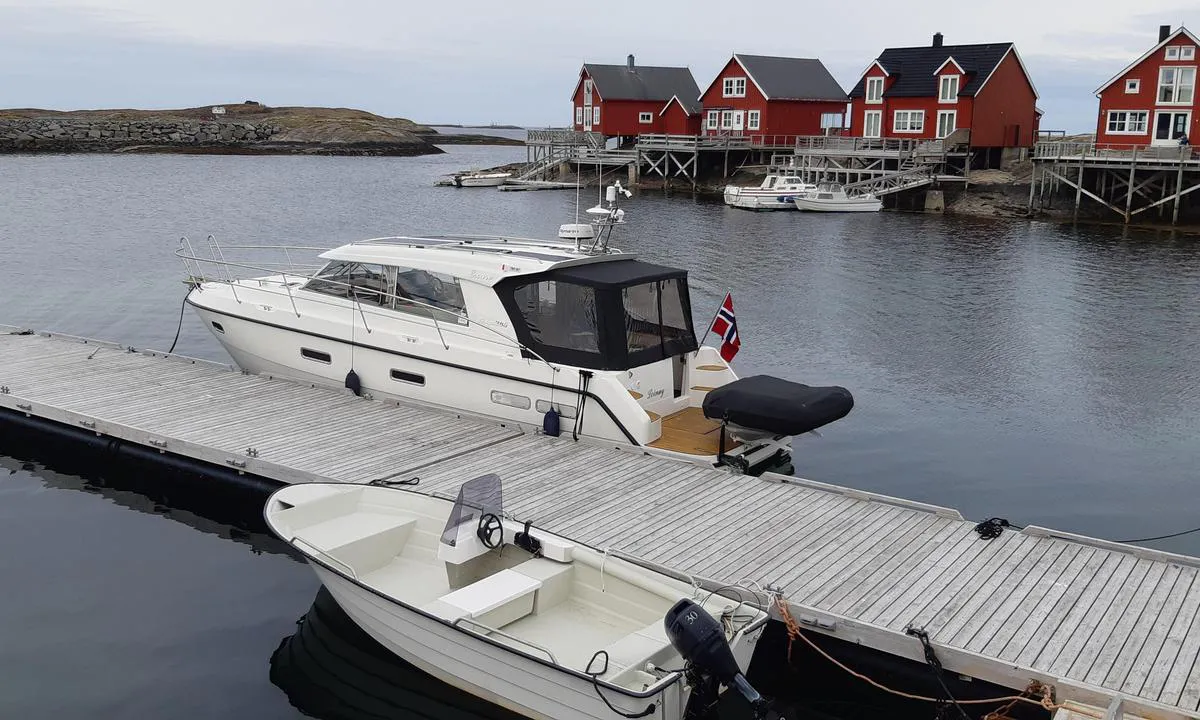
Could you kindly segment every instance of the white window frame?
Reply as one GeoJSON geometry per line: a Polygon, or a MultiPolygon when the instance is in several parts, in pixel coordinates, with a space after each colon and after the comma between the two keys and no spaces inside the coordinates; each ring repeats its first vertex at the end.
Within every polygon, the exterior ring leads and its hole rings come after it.
{"type": "Polygon", "coordinates": [[[1105,127],[1106,134],[1113,135],[1146,135],[1149,131],[1149,111],[1143,110],[1110,110],[1106,112],[1105,127]],[[1121,129],[1112,129],[1116,127],[1121,129]]]}
{"type": "Polygon", "coordinates": [[[746,96],[746,77],[727,77],[723,79],[722,93],[722,97],[731,98],[741,98],[746,96]]]}
{"type": "Polygon", "coordinates": [[[1140,79],[1127,79],[1125,82],[1125,94],[1140,94],[1140,79]]]}
{"type": "Polygon", "coordinates": [[[585,106],[583,109],[583,123],[582,123],[585,127],[589,127],[593,125],[592,118],[592,106],[585,106]]]}
{"type": "Polygon", "coordinates": [[[575,106],[575,125],[583,125],[583,106],[575,106]]]}
{"type": "Polygon", "coordinates": [[[720,111],[714,110],[709,110],[707,114],[707,128],[711,130],[715,130],[719,128],[720,111]]]}
{"type": "Polygon", "coordinates": [[[924,132],[924,110],[897,110],[893,112],[893,132],[898,133],[919,134],[924,132]],[[905,121],[903,129],[901,128],[900,117],[904,115],[905,121]],[[915,127],[914,119],[919,119],[920,127],[915,127]]]}
{"type": "Polygon", "coordinates": [[[721,124],[720,126],[722,130],[730,130],[733,126],[733,110],[723,110],[721,113],[721,124]]]}
{"type": "Polygon", "coordinates": [[[1196,66],[1164,66],[1160,68],[1156,98],[1156,105],[1192,106],[1196,96],[1196,84],[1197,70],[1196,66]],[[1168,85],[1164,83],[1164,77],[1168,71],[1173,71],[1174,81],[1168,85]],[[1171,100],[1163,100],[1163,91],[1169,87],[1171,91],[1171,100]],[[1185,74],[1190,74],[1190,82],[1185,85],[1180,81],[1185,74]],[[1186,89],[1188,93],[1187,99],[1180,99],[1180,89],[1186,89]]]}
{"type": "Polygon", "coordinates": [[[595,105],[592,109],[592,124],[595,126],[600,124],[601,110],[601,105],[595,105]]]}
{"type": "Polygon", "coordinates": [[[1178,61],[1180,58],[1180,52],[1181,48],[1178,46],[1168,46],[1166,49],[1165,59],[1168,61],[1178,61]]]}
{"type": "Polygon", "coordinates": [[[583,97],[585,106],[593,104],[593,81],[590,79],[584,79],[584,88],[583,97]]]}
{"type": "Polygon", "coordinates": [[[757,131],[761,129],[761,111],[757,110],[751,110],[747,112],[746,119],[746,130],[753,130],[757,131]]]}
{"type": "Polygon", "coordinates": [[[884,77],[869,77],[866,79],[865,92],[865,102],[869,104],[881,104],[884,85],[884,77]]]}
{"type": "Polygon", "coordinates": [[[868,138],[880,138],[882,130],[882,110],[869,110],[864,112],[864,118],[863,137],[868,138]],[[874,134],[869,134],[872,125],[871,120],[873,117],[875,121],[874,123],[875,129],[874,134]]]}
{"type": "Polygon", "coordinates": [[[1180,47],[1180,61],[1195,61],[1195,52],[1196,48],[1193,46],[1180,47]]]}
{"type": "Polygon", "coordinates": [[[936,137],[940,139],[947,137],[957,130],[957,110],[939,110],[937,114],[937,123],[935,131],[936,137]],[[951,117],[951,126],[948,132],[944,133],[942,131],[943,126],[942,121],[943,117],[951,117]]]}
{"type": "Polygon", "coordinates": [[[947,74],[939,76],[939,103],[951,104],[957,102],[960,86],[960,76],[957,74],[947,74]],[[949,88],[952,92],[946,92],[949,88]]]}
{"type": "Polygon", "coordinates": [[[653,124],[653,112],[639,112],[639,124],[653,124]]]}

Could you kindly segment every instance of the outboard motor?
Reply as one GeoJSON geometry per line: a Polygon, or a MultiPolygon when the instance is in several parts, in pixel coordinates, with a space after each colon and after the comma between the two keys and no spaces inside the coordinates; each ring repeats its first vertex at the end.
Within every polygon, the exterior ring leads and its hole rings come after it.
{"type": "Polygon", "coordinates": [[[721,624],[699,605],[689,599],[685,598],[677,602],[665,616],[665,629],[670,642],[683,658],[700,675],[714,678],[727,687],[735,688],[749,702],[757,717],[763,717],[767,709],[767,702],[749,683],[741,672],[726,638],[721,624]]]}

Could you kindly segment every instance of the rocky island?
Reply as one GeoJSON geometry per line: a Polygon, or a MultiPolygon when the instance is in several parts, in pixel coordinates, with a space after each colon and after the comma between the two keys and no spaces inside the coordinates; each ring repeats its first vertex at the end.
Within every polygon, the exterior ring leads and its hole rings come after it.
{"type": "Polygon", "coordinates": [[[410,156],[444,152],[434,144],[436,134],[432,129],[403,118],[388,118],[355,109],[306,107],[271,107],[249,100],[239,104],[171,110],[104,110],[58,111],[31,109],[0,110],[0,152],[148,152],[237,154],[293,154],[410,156]]]}

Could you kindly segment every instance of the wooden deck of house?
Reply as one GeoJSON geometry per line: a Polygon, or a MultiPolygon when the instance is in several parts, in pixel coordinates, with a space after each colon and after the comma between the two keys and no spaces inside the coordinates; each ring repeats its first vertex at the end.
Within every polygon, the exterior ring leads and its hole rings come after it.
{"type": "MultiPolygon", "coordinates": [[[[751,580],[781,589],[795,617],[811,630],[920,662],[922,646],[904,630],[924,627],[947,670],[1021,689],[1032,679],[1055,685],[1059,698],[1156,718],[1200,718],[1200,559],[1030,527],[987,540],[957,511],[770,473],[760,478],[623,449],[523,433],[511,427],[425,408],[354,397],[346,391],[245,374],[223,365],[136,351],[113,344],[39,334],[14,334],[0,327],[0,417],[31,416],[286,483],[326,480],[353,482],[420,477],[419,491],[452,495],[463,481],[493,471],[503,478],[506,511],[554,532],[720,584],[751,580]]],[[[689,415],[677,426],[697,429],[689,415]]]]}

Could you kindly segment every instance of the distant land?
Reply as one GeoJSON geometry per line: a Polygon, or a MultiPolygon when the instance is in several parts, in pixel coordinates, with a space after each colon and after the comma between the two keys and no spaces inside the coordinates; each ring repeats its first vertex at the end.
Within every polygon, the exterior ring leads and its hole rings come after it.
{"type": "Polygon", "coordinates": [[[357,109],[313,107],[270,107],[251,100],[242,103],[163,110],[116,109],[62,111],[38,109],[0,109],[0,152],[127,152],[215,154],[296,154],[405,156],[444,153],[437,145],[455,143],[498,144],[522,144],[517,141],[492,136],[440,134],[432,128],[404,118],[388,118],[357,109]]]}

